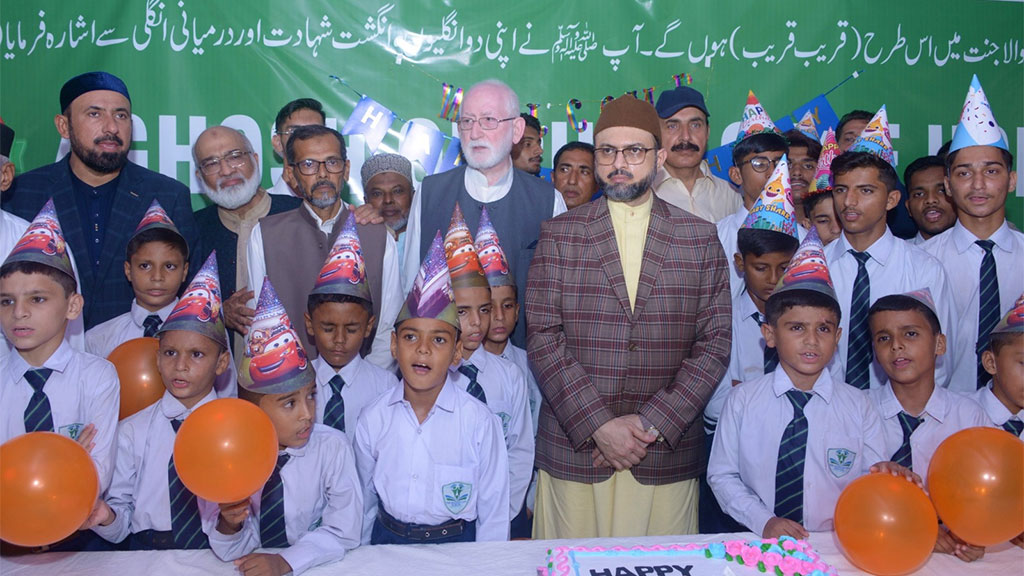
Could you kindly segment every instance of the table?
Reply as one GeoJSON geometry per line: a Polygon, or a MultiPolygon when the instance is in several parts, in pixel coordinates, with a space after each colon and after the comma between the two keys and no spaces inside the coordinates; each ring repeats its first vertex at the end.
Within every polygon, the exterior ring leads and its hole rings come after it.
{"type": "MultiPolygon", "coordinates": [[[[486,574],[490,576],[535,576],[537,567],[542,564],[548,548],[563,545],[582,546],[645,545],[679,543],[704,543],[737,539],[755,539],[752,533],[736,534],[651,537],[616,539],[546,540],[431,545],[385,546],[365,546],[350,552],[343,561],[308,570],[309,576],[340,574],[347,576],[413,575],[418,576],[449,576],[486,574]]],[[[12,558],[0,558],[0,573],[4,576],[52,575],[105,576],[113,574],[153,576],[229,575],[237,574],[232,564],[219,561],[210,551],[163,551],[148,552],[50,553],[12,558]]],[[[969,564],[949,555],[934,555],[917,574],[928,576],[973,575],[995,576],[1024,574],[1024,550],[1008,544],[989,548],[983,560],[969,564]]],[[[836,568],[841,576],[865,574],[854,568],[839,552],[832,532],[811,534],[809,541],[822,557],[836,568]]]]}

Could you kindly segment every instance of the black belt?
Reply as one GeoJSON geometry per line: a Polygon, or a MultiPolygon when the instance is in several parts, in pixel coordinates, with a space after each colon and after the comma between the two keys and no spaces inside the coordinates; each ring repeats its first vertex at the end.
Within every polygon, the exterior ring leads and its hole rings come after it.
{"type": "Polygon", "coordinates": [[[444,524],[433,526],[402,522],[391,515],[380,505],[378,518],[383,526],[394,533],[404,538],[425,542],[449,538],[461,535],[467,527],[467,520],[453,520],[444,524]]]}

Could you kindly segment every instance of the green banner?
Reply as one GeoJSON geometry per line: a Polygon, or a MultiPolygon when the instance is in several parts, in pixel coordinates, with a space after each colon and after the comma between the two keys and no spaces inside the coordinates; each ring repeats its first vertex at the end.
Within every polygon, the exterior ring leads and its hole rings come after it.
{"type": "MultiPolygon", "coordinates": [[[[952,135],[972,73],[979,76],[1016,159],[1024,153],[1024,3],[976,0],[823,2],[806,0],[779,2],[719,1],[603,2],[522,0],[513,4],[461,1],[364,2],[159,0],[73,2],[0,0],[0,116],[18,132],[13,158],[21,172],[53,161],[67,150],[53,126],[61,84],[78,73],[102,68],[123,77],[131,91],[135,126],[132,158],[138,163],[191,184],[191,143],[208,125],[225,124],[244,130],[263,160],[264,184],[270,187],[281,169],[270,145],[275,113],[286,101],[311,95],[325,103],[331,125],[341,129],[363,94],[389,109],[396,117],[380,149],[398,150],[405,123],[430,123],[446,135],[453,135],[451,123],[441,118],[444,83],[454,90],[491,76],[506,81],[517,91],[523,104],[536,103],[538,118],[548,130],[544,140],[546,162],[566,140],[588,139],[603,98],[630,91],[658,93],[674,86],[677,74],[705,93],[711,113],[712,149],[734,134],[748,90],[753,89],[770,116],[783,116],[857,73],[827,96],[838,115],[855,108],[873,111],[886,104],[900,171],[916,157],[933,152],[952,135]],[[576,98],[581,106],[572,113],[588,127],[578,134],[567,116],[567,103],[576,98]]],[[[1024,228],[1024,184],[1009,201],[1010,219],[1024,228]]],[[[354,175],[369,151],[360,136],[349,137],[354,175]]],[[[358,178],[349,184],[358,196],[358,178]]]]}

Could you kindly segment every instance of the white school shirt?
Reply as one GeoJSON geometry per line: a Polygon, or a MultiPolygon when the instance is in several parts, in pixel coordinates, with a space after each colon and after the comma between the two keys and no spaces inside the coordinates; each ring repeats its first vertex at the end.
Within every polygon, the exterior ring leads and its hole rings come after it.
{"type": "Polygon", "coordinates": [[[82,428],[91,423],[96,427],[95,445],[89,454],[96,465],[101,495],[110,485],[115,464],[116,446],[115,441],[119,410],[119,381],[114,366],[104,359],[74,349],[65,339],[41,366],[33,367],[15,351],[4,359],[0,384],[0,444],[25,433],[24,414],[34,390],[24,377],[25,372],[31,368],[48,368],[52,371],[43,388],[50,405],[54,431],[75,440],[82,428]]]}
{"type": "MultiPolygon", "coordinates": [[[[708,481],[724,511],[757,534],[762,534],[766,523],[774,516],[775,480],[779,449],[784,431],[793,418],[794,409],[785,392],[795,388],[782,365],[775,372],[736,386],[726,400],[716,432],[708,468],[708,481]]],[[[811,532],[833,530],[833,512],[840,493],[850,482],[869,471],[870,466],[887,459],[879,416],[865,392],[833,378],[824,370],[813,386],[813,395],[803,410],[809,426],[804,474],[804,527],[811,532]]]]}
{"type": "Polygon", "coordinates": [[[537,434],[539,421],[539,414],[543,398],[542,394],[530,367],[526,350],[513,345],[510,341],[506,341],[506,345],[504,350],[498,357],[511,362],[519,368],[527,383],[529,407],[530,413],[533,423],[533,432],[535,438],[537,434]]]}
{"type": "MultiPolygon", "coordinates": [[[[925,418],[911,436],[912,468],[926,483],[929,463],[937,447],[949,436],[963,429],[978,426],[990,427],[991,423],[978,403],[967,395],[936,386],[921,415],[912,415],[925,418]]],[[[903,432],[898,416],[904,409],[895,395],[890,382],[882,387],[868,391],[868,395],[879,412],[885,445],[883,456],[890,461],[903,443],[903,432]]]]}
{"type": "Polygon", "coordinates": [[[201,406],[217,398],[216,393],[212,390],[190,410],[166,391],[159,401],[122,421],[118,426],[117,439],[117,456],[112,483],[105,499],[117,517],[109,526],[96,525],[91,529],[105,539],[115,543],[123,541],[130,534],[147,530],[172,531],[170,504],[168,467],[176,437],[171,421],[184,419],[201,406]]]}
{"type": "Polygon", "coordinates": [[[706,434],[713,434],[718,421],[727,396],[733,388],[733,381],[744,382],[763,376],[763,353],[765,342],[758,324],[751,316],[758,311],[749,294],[745,291],[733,297],[732,308],[732,331],[733,337],[729,366],[721,382],[715,390],[704,411],[705,429],[706,434]]]}
{"type": "MultiPolygon", "coordinates": [[[[977,391],[973,398],[981,407],[985,413],[988,421],[991,425],[1000,428],[1007,422],[1012,419],[1024,421],[1024,410],[1015,414],[1011,413],[999,399],[994,394],[991,389],[992,383],[990,382],[988,386],[977,391]]],[[[1024,431],[1018,436],[1024,440],[1024,431]]]]}
{"type": "MultiPolygon", "coordinates": [[[[973,393],[977,388],[977,367],[976,344],[978,337],[979,293],[980,268],[984,253],[981,247],[973,243],[979,239],[958,221],[954,226],[924,243],[921,248],[939,260],[949,276],[956,313],[959,319],[957,339],[947,345],[954,369],[950,387],[961,392],[973,393]]],[[[994,242],[993,255],[996,263],[999,288],[1000,318],[1011,309],[1015,301],[1024,291],[1024,234],[1009,228],[1006,221],[988,238],[994,242]]],[[[950,333],[943,324],[944,331],[949,339],[950,333]]]]}
{"type": "MultiPolygon", "coordinates": [[[[870,282],[869,306],[882,297],[928,288],[936,306],[942,330],[951,348],[959,343],[958,316],[955,310],[953,290],[946,272],[938,261],[924,250],[896,237],[887,228],[883,235],[866,250],[871,255],[866,266],[870,282]]],[[[857,259],[848,252],[851,248],[844,232],[824,249],[828,267],[842,313],[840,324],[842,331],[839,348],[830,365],[831,372],[845,378],[850,332],[851,301],[858,267],[857,259]]],[[[935,378],[936,386],[949,386],[955,360],[948,354],[937,357],[935,378]]],[[[870,388],[881,387],[888,379],[881,365],[874,359],[869,368],[870,388]]]]}
{"type": "Polygon", "coordinates": [[[920,245],[927,241],[925,240],[919,231],[915,236],[907,240],[907,242],[913,245],[920,245]]]}
{"type": "Polygon", "coordinates": [[[369,405],[359,419],[355,435],[355,455],[364,497],[363,544],[369,543],[373,525],[378,513],[378,502],[382,502],[387,512],[400,521],[435,526],[457,519],[476,521],[476,541],[504,541],[509,539],[509,483],[508,462],[499,419],[484,406],[448,378],[425,420],[420,423],[410,403],[404,399],[404,385],[395,388],[369,405]]]}
{"type": "Polygon", "coordinates": [[[325,408],[334,394],[329,382],[335,375],[340,375],[345,382],[343,392],[346,431],[348,435],[353,436],[359,416],[366,406],[379,397],[398,385],[397,376],[357,356],[338,372],[319,355],[312,363],[316,376],[316,423],[323,423],[325,408]]]}
{"type": "MultiPolygon", "coordinates": [[[[404,283],[402,287],[404,295],[410,292],[421,263],[420,254],[421,238],[420,223],[422,211],[423,194],[417,190],[413,197],[406,229],[406,237],[405,257],[402,263],[404,283]]],[[[514,172],[512,162],[509,156],[507,173],[493,185],[488,185],[486,177],[474,168],[467,166],[464,177],[464,185],[469,196],[481,203],[497,202],[508,194],[512,185],[514,172]]],[[[552,218],[567,211],[567,207],[561,194],[553,189],[554,201],[552,218]]]]}
{"type": "MultiPolygon", "coordinates": [[[[363,497],[351,444],[345,434],[332,428],[318,424],[313,427],[308,443],[299,448],[287,448],[283,451],[291,456],[280,471],[284,494],[284,518],[286,535],[289,546],[276,552],[293,568],[291,573],[297,576],[312,567],[343,559],[345,552],[359,546],[362,532],[363,497]]],[[[250,513],[237,533],[230,535],[221,534],[216,528],[219,516],[219,505],[198,498],[204,531],[216,556],[225,561],[235,560],[261,547],[260,520],[262,489],[250,497],[250,513]]]]}
{"type": "Polygon", "coordinates": [[[171,303],[155,312],[150,312],[137,303],[137,299],[133,299],[130,311],[115,317],[89,329],[85,334],[86,351],[106,359],[116,347],[132,339],[143,338],[145,329],[144,322],[150,314],[156,314],[162,322],[166,320],[178,302],[176,297],[171,303]]]}
{"type": "MultiPolygon", "coordinates": [[[[385,234],[385,249],[383,257],[382,268],[380,316],[377,320],[377,330],[372,346],[371,352],[365,359],[387,370],[392,370],[395,366],[390,350],[390,341],[396,319],[404,302],[399,273],[399,265],[395,241],[391,234],[385,234]]],[[[260,222],[253,227],[247,249],[249,285],[254,292],[254,297],[247,304],[250,308],[254,308],[267,271],[260,222]]],[[[318,225],[319,229],[325,236],[329,235],[345,207],[340,208],[334,219],[322,220],[313,211],[305,201],[301,206],[309,212],[318,225]]],[[[293,325],[302,327],[302,318],[291,318],[293,325]]]]}
{"type": "MultiPolygon", "coordinates": [[[[481,345],[465,363],[473,364],[478,370],[477,381],[485,393],[487,408],[500,419],[508,456],[510,507],[510,517],[514,518],[519,513],[532,478],[535,452],[535,441],[529,409],[528,392],[525,379],[516,365],[487,351],[481,345]]],[[[471,380],[465,375],[456,371],[451,371],[451,379],[461,390],[467,390],[471,380]]]]}

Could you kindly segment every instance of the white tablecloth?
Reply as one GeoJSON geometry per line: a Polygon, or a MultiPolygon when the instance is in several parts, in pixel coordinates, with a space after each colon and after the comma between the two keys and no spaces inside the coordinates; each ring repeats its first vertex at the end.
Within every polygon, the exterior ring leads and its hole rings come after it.
{"type": "MultiPolygon", "coordinates": [[[[361,547],[351,552],[340,562],[312,569],[305,573],[311,576],[342,574],[346,576],[386,576],[397,575],[436,576],[478,575],[499,576],[534,576],[545,558],[547,549],[560,545],[589,546],[640,545],[721,541],[739,538],[752,539],[755,535],[748,533],[733,535],[713,535],[611,539],[514,541],[513,542],[361,547]]],[[[110,575],[153,576],[229,575],[237,573],[231,563],[220,562],[210,551],[50,553],[10,558],[0,558],[0,574],[6,576],[45,575],[106,576],[110,575]]],[[[950,555],[934,555],[917,574],[940,576],[964,575],[1017,576],[1024,574],[1024,550],[1007,544],[989,548],[983,560],[968,564],[950,555]]],[[[841,576],[865,574],[852,566],[838,550],[832,533],[814,533],[808,540],[826,561],[836,567],[841,576]]]]}

